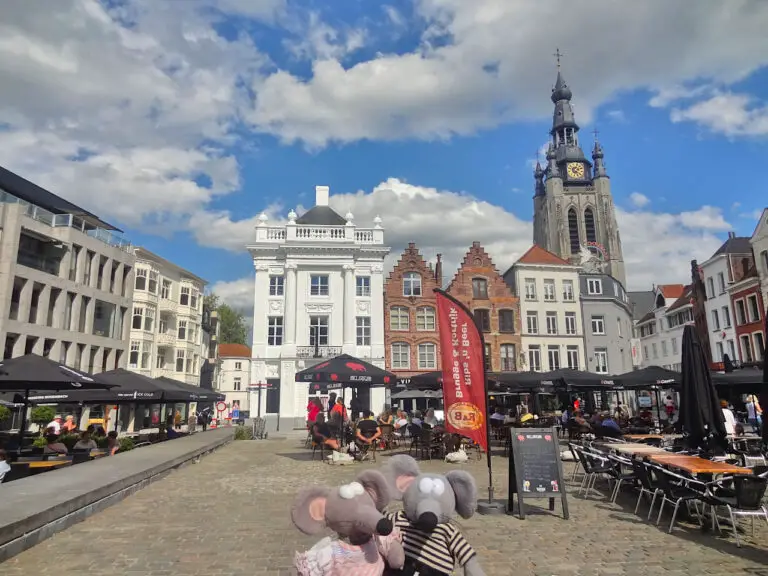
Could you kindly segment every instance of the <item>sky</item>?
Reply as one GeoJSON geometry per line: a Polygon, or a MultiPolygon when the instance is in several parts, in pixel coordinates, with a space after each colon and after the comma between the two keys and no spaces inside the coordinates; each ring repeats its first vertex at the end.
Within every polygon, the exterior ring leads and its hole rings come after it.
{"type": "Polygon", "coordinates": [[[0,30],[0,164],[78,204],[125,231],[125,237],[209,280],[209,289],[246,311],[252,308],[253,265],[244,246],[253,240],[258,216],[264,211],[273,225],[313,205],[315,185],[330,186],[332,206],[343,215],[350,210],[358,227],[368,227],[380,215],[394,262],[408,242],[415,242],[429,259],[442,252],[449,276],[473,241],[481,241],[502,272],[532,244],[533,166],[548,138],[553,106],[549,98],[556,76],[555,49],[562,51],[561,70],[570,87],[582,145],[588,154],[596,131],[603,147],[617,210],[630,290],[648,290],[653,284],[687,281],[692,259],[708,259],[730,231],[749,236],[768,201],[764,170],[768,149],[768,6],[764,0],[547,0],[101,0],[28,0],[4,4],[0,30]]]}

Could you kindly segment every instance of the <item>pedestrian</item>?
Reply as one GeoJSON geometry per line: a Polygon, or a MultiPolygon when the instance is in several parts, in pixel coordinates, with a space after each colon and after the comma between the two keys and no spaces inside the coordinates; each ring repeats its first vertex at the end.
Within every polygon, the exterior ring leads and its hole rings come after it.
{"type": "Polygon", "coordinates": [[[752,395],[748,395],[746,405],[748,416],[748,421],[752,426],[755,433],[760,433],[762,424],[762,409],[756,396],[752,395]]]}
{"type": "Polygon", "coordinates": [[[725,428],[727,435],[735,435],[735,430],[736,420],[733,412],[729,409],[727,401],[723,399],[720,402],[722,411],[724,418],[725,428]]]}
{"type": "Polygon", "coordinates": [[[178,409],[175,413],[174,420],[174,424],[176,429],[179,430],[181,429],[182,418],[181,413],[178,409]]]}
{"type": "Polygon", "coordinates": [[[208,414],[206,408],[198,414],[198,423],[202,428],[203,432],[207,431],[207,428],[210,422],[208,414]]]}
{"type": "Polygon", "coordinates": [[[195,413],[190,412],[187,423],[188,425],[188,433],[192,435],[195,431],[197,422],[197,417],[195,413]]]}

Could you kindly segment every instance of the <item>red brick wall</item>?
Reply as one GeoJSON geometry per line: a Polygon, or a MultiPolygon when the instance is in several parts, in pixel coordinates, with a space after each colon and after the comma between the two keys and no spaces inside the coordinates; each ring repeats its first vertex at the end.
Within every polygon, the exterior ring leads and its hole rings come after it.
{"type": "MultiPolygon", "coordinates": [[[[737,336],[736,341],[741,362],[746,362],[748,359],[744,357],[741,342],[741,335],[749,335],[751,340],[754,332],[764,332],[764,319],[765,307],[760,290],[759,282],[755,280],[754,285],[746,289],[731,293],[731,301],[735,331],[737,336]],[[748,296],[755,295],[757,299],[759,317],[757,321],[753,322],[749,322],[749,305],[748,296]],[[737,301],[742,300],[744,303],[747,323],[738,325],[739,318],[737,310],[737,301]]],[[[754,340],[752,340],[753,357],[753,361],[759,358],[760,351],[756,350],[754,340]]],[[[765,334],[763,334],[763,341],[765,346],[765,334]]]]}
{"type": "Polygon", "coordinates": [[[500,345],[505,344],[514,344],[516,352],[515,366],[519,369],[519,356],[521,352],[521,327],[519,299],[513,295],[511,289],[504,281],[492,261],[479,242],[475,242],[467,253],[459,269],[447,289],[450,294],[474,312],[475,309],[486,309],[490,311],[491,331],[484,334],[486,345],[490,345],[491,355],[491,371],[501,371],[500,345]],[[499,331],[499,311],[504,309],[513,310],[515,318],[514,333],[503,333],[499,331]],[[475,299],[473,295],[472,278],[483,278],[487,280],[488,292],[488,299],[475,299]]]}

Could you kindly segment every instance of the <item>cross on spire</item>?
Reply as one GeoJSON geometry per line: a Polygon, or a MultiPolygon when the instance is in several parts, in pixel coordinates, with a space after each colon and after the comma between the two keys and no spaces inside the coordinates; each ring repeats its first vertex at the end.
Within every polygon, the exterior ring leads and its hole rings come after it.
{"type": "Polygon", "coordinates": [[[593,131],[594,139],[596,143],[598,140],[599,131],[598,131],[596,127],[595,127],[593,131]]]}
{"type": "Polygon", "coordinates": [[[557,48],[555,53],[553,55],[556,59],[556,63],[558,71],[561,67],[561,58],[565,56],[561,51],[557,48]]]}

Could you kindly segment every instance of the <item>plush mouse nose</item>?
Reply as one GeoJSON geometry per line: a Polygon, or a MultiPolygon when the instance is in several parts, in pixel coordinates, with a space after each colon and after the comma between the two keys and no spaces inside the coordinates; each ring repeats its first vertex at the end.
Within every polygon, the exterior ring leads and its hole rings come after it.
{"type": "Polygon", "coordinates": [[[387,536],[391,533],[393,529],[393,525],[391,521],[386,518],[381,518],[376,525],[376,533],[383,536],[387,536]]]}
{"type": "Polygon", "coordinates": [[[436,527],[438,523],[437,515],[431,512],[425,512],[418,517],[417,524],[417,529],[424,531],[429,532],[433,531],[436,527]]]}

